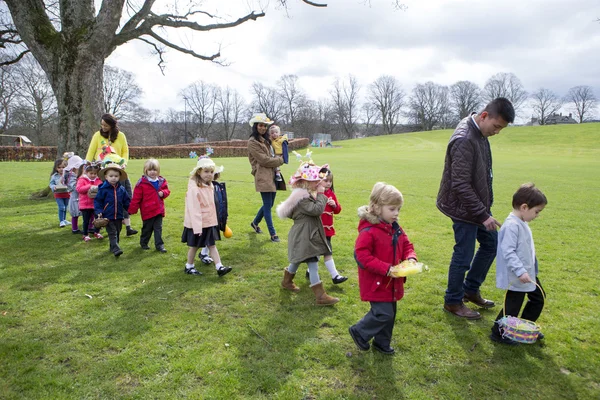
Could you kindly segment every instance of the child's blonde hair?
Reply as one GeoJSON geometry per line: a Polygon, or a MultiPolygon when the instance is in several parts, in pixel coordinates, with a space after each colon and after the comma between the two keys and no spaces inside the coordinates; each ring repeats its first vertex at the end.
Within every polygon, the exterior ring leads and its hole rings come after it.
{"type": "Polygon", "coordinates": [[[382,206],[391,205],[401,208],[403,204],[403,197],[401,192],[394,186],[381,182],[377,182],[374,186],[370,195],[369,212],[377,216],[381,214],[382,210],[382,206]]]}
{"type": "MultiPolygon", "coordinates": [[[[208,167],[198,168],[196,169],[194,174],[192,175],[190,179],[193,179],[196,183],[198,187],[202,187],[204,183],[201,178],[201,173],[204,171],[209,171],[214,172],[216,167],[212,166],[206,166],[208,167]]],[[[214,180],[214,175],[213,178],[214,180]]]]}
{"type": "Polygon", "coordinates": [[[293,189],[294,188],[299,188],[307,190],[310,190],[310,186],[311,182],[303,179],[301,179],[296,181],[291,185],[293,189]]]}
{"type": "Polygon", "coordinates": [[[275,125],[271,125],[269,128],[269,133],[272,133],[274,131],[279,135],[281,134],[281,130],[279,126],[275,125]]]}
{"type": "Polygon", "coordinates": [[[152,170],[156,170],[160,175],[160,165],[158,160],[156,159],[148,159],[144,164],[143,170],[143,174],[147,176],[147,171],[152,170]]]}

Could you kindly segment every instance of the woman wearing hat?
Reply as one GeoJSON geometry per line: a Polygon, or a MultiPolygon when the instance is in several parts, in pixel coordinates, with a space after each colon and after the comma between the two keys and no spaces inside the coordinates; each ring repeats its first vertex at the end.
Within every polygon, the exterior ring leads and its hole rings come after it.
{"type": "MultiPolygon", "coordinates": [[[[116,117],[108,113],[101,116],[101,127],[99,131],[95,132],[91,139],[86,158],[89,162],[100,161],[104,163],[108,160],[113,161],[121,165],[124,170],[128,162],[129,154],[128,144],[125,134],[119,130],[116,117]],[[113,158],[121,158],[118,162],[113,158]]],[[[125,209],[123,222],[125,223],[127,237],[138,233],[138,231],[131,228],[129,215],[125,209]]],[[[125,178],[121,183],[127,192],[130,198],[132,197],[132,188],[129,179],[125,178]]]]}
{"type": "Polygon", "coordinates": [[[254,177],[256,191],[261,193],[262,205],[254,219],[250,224],[256,233],[263,233],[259,225],[264,216],[271,238],[271,241],[276,242],[280,241],[276,233],[273,223],[271,211],[274,204],[276,194],[275,173],[276,169],[283,164],[283,158],[279,156],[275,156],[268,133],[268,126],[274,123],[264,113],[254,114],[249,123],[252,128],[252,132],[248,141],[248,156],[252,169],[251,173],[254,177]]]}

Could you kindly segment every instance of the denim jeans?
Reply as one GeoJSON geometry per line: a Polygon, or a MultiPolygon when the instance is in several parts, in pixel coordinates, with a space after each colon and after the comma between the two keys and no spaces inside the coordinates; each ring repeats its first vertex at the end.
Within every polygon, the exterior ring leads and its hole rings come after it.
{"type": "Polygon", "coordinates": [[[66,213],[69,201],[69,198],[55,198],[55,200],[58,206],[58,214],[59,222],[66,220],[66,213]]]}
{"type": "Polygon", "coordinates": [[[257,226],[262,220],[264,216],[264,218],[271,236],[276,235],[276,232],[273,223],[271,211],[272,207],[273,207],[276,195],[276,192],[260,192],[263,204],[259,210],[253,222],[257,226]]]}
{"type": "Polygon", "coordinates": [[[495,258],[497,249],[498,234],[496,230],[490,231],[486,230],[484,226],[453,220],[453,227],[455,239],[455,245],[448,273],[448,284],[445,296],[445,303],[450,305],[457,304],[461,304],[465,292],[471,294],[476,294],[485,280],[490,267],[495,258]],[[479,248],[475,254],[475,243],[479,241],[479,248]]]}

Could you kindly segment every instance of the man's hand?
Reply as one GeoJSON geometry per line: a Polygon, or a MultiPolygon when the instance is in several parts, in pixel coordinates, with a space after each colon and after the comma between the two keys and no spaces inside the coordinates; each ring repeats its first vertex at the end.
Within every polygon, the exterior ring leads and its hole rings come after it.
{"type": "Polygon", "coordinates": [[[488,219],[483,222],[483,224],[488,231],[492,231],[502,226],[496,219],[491,216],[488,219]]]}

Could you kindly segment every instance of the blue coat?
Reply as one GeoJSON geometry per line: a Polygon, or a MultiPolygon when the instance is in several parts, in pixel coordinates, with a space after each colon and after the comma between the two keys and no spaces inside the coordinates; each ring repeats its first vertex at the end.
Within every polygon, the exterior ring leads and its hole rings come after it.
{"type": "Polygon", "coordinates": [[[118,220],[124,218],[123,211],[128,209],[130,204],[131,199],[123,186],[119,182],[113,187],[108,181],[104,181],[99,187],[98,192],[94,201],[94,211],[96,215],[101,214],[104,218],[108,218],[110,220],[118,220]]]}

